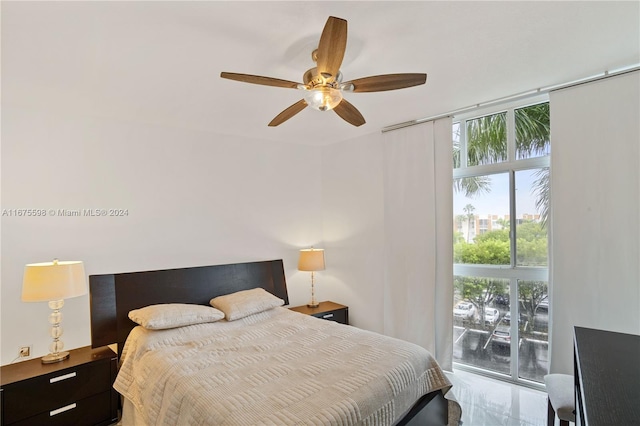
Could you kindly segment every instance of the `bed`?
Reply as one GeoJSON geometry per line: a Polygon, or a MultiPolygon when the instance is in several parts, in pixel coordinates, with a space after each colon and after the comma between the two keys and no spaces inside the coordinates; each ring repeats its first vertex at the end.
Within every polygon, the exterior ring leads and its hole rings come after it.
{"type": "Polygon", "coordinates": [[[452,386],[437,363],[427,351],[415,345],[375,333],[293,312],[285,307],[289,303],[282,259],[234,264],[89,276],[92,347],[116,344],[120,362],[120,369],[114,386],[123,397],[122,424],[303,425],[443,425],[450,423],[449,412],[450,401],[444,397],[452,386]],[[147,311],[145,307],[184,304],[209,312],[211,300],[233,300],[234,309],[239,305],[237,295],[251,295],[250,308],[236,319],[223,307],[225,318],[157,329],[146,328],[131,320],[128,313],[147,311]],[[261,297],[260,309],[253,309],[256,296],[261,297]]]}

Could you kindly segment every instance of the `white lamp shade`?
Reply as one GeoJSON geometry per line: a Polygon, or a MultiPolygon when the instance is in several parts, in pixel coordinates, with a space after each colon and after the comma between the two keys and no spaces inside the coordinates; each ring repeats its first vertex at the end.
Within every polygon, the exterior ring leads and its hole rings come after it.
{"type": "Polygon", "coordinates": [[[28,264],[25,266],[22,290],[22,301],[31,302],[50,301],[71,298],[83,295],[87,293],[86,279],[83,262],[79,261],[55,261],[51,262],[28,264]]]}
{"type": "Polygon", "coordinates": [[[298,270],[303,271],[317,271],[325,269],[324,254],[324,249],[304,249],[300,251],[300,255],[298,265],[298,270]]]}

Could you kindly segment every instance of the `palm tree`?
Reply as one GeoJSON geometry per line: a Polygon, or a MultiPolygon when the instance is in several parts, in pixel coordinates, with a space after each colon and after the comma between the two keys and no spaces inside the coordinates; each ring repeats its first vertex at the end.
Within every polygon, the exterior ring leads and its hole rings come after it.
{"type": "Polygon", "coordinates": [[[534,182],[534,191],[537,195],[536,203],[535,204],[541,216],[541,223],[543,228],[546,227],[549,211],[549,168],[544,168],[539,170],[535,173],[537,178],[534,182]]]}
{"type": "MultiPolygon", "coordinates": [[[[470,197],[484,193],[489,193],[491,189],[490,187],[491,179],[487,176],[480,176],[476,177],[454,179],[454,192],[464,192],[466,197],[470,197]]],[[[461,166],[460,147],[459,139],[455,139],[453,145],[453,162],[454,168],[458,168],[461,166]]]]}
{"type": "Polygon", "coordinates": [[[468,225],[467,236],[467,243],[469,242],[470,230],[471,225],[473,218],[474,220],[474,216],[473,212],[475,211],[475,207],[471,204],[467,204],[463,209],[463,210],[466,214],[467,221],[468,225]]]}
{"type": "Polygon", "coordinates": [[[549,108],[549,103],[543,103],[516,110],[515,111],[517,159],[543,155],[549,152],[550,143],[549,139],[550,131],[549,108]]]}
{"type": "MultiPolygon", "coordinates": [[[[470,120],[466,122],[467,147],[467,161],[469,166],[495,163],[507,160],[507,144],[506,113],[499,113],[470,120]]],[[[515,110],[516,158],[519,159],[542,155],[549,152],[550,143],[549,104],[543,103],[515,110]]],[[[549,209],[549,168],[544,168],[537,172],[537,178],[534,184],[534,191],[537,195],[536,205],[541,216],[541,221],[544,226],[547,222],[549,209]]],[[[455,179],[453,186],[455,192],[464,192],[465,196],[470,197],[490,192],[490,179],[487,175],[467,178],[455,179]]],[[[453,148],[453,159],[454,167],[460,167],[461,161],[460,144],[456,138],[453,148]]]]}
{"type": "Polygon", "coordinates": [[[485,193],[491,192],[491,180],[489,176],[478,176],[476,177],[468,177],[464,178],[454,179],[454,190],[457,192],[464,192],[466,197],[471,197],[485,193]]]}
{"type": "Polygon", "coordinates": [[[497,218],[497,223],[499,224],[501,228],[498,229],[508,229],[510,228],[510,224],[509,220],[503,218],[499,218],[498,220],[497,218]]]}
{"type": "Polygon", "coordinates": [[[507,160],[507,142],[506,113],[499,113],[470,120],[466,122],[467,126],[466,132],[467,136],[467,158],[468,166],[472,166],[495,163],[507,160]]]}

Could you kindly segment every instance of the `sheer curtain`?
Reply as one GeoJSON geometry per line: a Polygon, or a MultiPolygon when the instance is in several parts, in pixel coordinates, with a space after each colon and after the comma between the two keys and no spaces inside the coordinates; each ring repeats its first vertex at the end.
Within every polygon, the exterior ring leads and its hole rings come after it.
{"type": "Polygon", "coordinates": [[[550,306],[551,312],[550,371],[573,374],[573,327],[578,326],[630,333],[640,334],[640,128],[638,122],[640,115],[640,72],[635,72],[561,90],[550,93],[552,151],[551,162],[551,225],[550,306]]]}
{"type": "Polygon", "coordinates": [[[385,334],[415,343],[429,350],[444,369],[452,370],[453,249],[452,245],[453,225],[452,194],[452,118],[445,118],[383,133],[383,159],[385,247],[383,321],[385,334]]]}

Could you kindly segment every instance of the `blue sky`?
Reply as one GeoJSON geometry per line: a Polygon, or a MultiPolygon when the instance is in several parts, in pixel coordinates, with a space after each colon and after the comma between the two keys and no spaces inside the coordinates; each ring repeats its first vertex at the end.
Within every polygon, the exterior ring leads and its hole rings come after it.
{"type": "MultiPolygon", "coordinates": [[[[502,216],[509,214],[509,194],[508,173],[498,174],[490,175],[491,181],[491,192],[472,198],[467,198],[461,193],[454,193],[454,216],[465,214],[463,208],[468,204],[475,206],[474,215],[483,215],[494,214],[502,216]]],[[[516,171],[516,203],[517,215],[538,213],[535,204],[536,196],[532,192],[532,186],[536,178],[535,174],[538,169],[531,170],[516,171]]]]}

